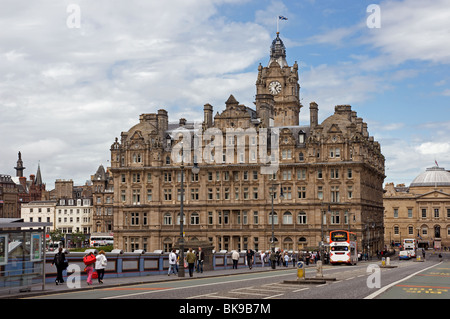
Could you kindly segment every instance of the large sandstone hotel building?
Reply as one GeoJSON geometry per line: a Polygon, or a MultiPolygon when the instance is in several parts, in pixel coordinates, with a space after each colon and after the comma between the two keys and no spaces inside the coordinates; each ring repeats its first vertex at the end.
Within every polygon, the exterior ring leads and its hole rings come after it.
{"type": "Polygon", "coordinates": [[[137,124],[122,134],[111,147],[111,171],[114,182],[114,225],[115,247],[129,252],[138,249],[167,251],[176,246],[180,238],[181,172],[183,166],[184,211],[184,235],[187,242],[201,241],[210,243],[216,251],[251,248],[257,250],[270,250],[273,235],[275,246],[289,251],[318,246],[321,241],[326,241],[328,232],[333,229],[349,229],[357,234],[360,252],[368,249],[373,252],[384,248],[383,233],[383,199],[384,159],[379,144],[368,134],[367,125],[348,104],[335,106],[335,113],[322,122],[318,123],[318,104],[310,103],[310,123],[299,123],[299,114],[301,109],[298,64],[288,66],[285,47],[278,33],[271,46],[270,60],[266,67],[259,65],[256,83],[255,109],[241,104],[231,95],[225,103],[225,109],[214,114],[213,105],[204,104],[204,119],[202,123],[192,123],[180,118],[177,124],[169,124],[168,113],[161,108],[157,113],[142,114],[137,124]],[[191,169],[198,165],[198,174],[191,169]]]}

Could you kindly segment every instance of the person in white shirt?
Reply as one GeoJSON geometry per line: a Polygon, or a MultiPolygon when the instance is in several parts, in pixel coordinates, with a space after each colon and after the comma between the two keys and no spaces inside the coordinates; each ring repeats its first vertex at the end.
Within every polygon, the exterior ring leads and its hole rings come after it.
{"type": "Polygon", "coordinates": [[[238,261],[240,256],[238,252],[235,249],[232,253],[233,269],[237,269],[238,261]]]}
{"type": "Polygon", "coordinates": [[[175,252],[175,249],[173,249],[171,253],[169,255],[169,263],[168,276],[170,276],[171,270],[176,276],[176,270],[177,256],[175,252]]]}
{"type": "Polygon", "coordinates": [[[107,264],[107,259],[103,250],[102,249],[96,257],[95,268],[98,275],[98,282],[102,284],[106,266],[107,264]]]}

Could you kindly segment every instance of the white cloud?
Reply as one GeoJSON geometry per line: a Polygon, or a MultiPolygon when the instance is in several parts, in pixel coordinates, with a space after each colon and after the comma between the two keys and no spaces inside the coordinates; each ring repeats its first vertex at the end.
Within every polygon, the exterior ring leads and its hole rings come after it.
{"type": "Polygon", "coordinates": [[[389,56],[392,62],[399,63],[409,60],[421,60],[430,61],[438,63],[450,63],[450,42],[447,40],[450,32],[450,2],[446,0],[425,1],[415,0],[393,1],[389,0],[380,3],[381,13],[381,28],[377,29],[371,29],[366,35],[365,41],[380,49],[385,54],[389,56]]]}
{"type": "Polygon", "coordinates": [[[425,142],[416,147],[416,150],[420,153],[424,155],[444,155],[449,152],[450,152],[450,143],[448,142],[425,142]]]}
{"type": "Polygon", "coordinates": [[[22,151],[25,166],[32,167],[40,160],[44,180],[50,184],[57,178],[73,178],[82,183],[109,159],[109,148],[116,137],[136,123],[140,114],[155,112],[161,108],[168,109],[171,122],[187,115],[200,118],[204,103],[211,103],[219,110],[232,92],[241,103],[252,106],[256,74],[245,69],[266,56],[270,40],[269,33],[259,24],[251,22],[235,22],[219,16],[219,6],[229,4],[237,7],[245,1],[224,0],[118,1],[113,4],[107,0],[93,1],[82,0],[77,2],[81,10],[81,28],[67,28],[66,20],[69,15],[66,10],[71,1],[40,0],[31,2],[7,0],[2,3],[0,15],[0,28],[5,31],[0,34],[0,148],[2,152],[0,173],[13,174],[18,151],[22,151]]]}

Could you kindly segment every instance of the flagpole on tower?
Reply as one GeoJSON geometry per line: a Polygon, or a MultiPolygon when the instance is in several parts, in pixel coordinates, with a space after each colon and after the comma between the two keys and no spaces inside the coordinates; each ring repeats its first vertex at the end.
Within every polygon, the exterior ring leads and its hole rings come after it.
{"type": "Polygon", "coordinates": [[[277,19],[277,31],[276,29],[277,32],[277,36],[279,33],[279,21],[280,19],[278,15],[276,21],[277,19]]]}

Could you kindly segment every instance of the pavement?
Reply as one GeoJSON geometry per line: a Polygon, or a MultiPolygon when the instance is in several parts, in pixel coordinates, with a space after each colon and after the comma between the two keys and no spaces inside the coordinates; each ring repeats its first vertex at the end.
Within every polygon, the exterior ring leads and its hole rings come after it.
{"type": "MultiPolygon", "coordinates": [[[[178,275],[172,274],[168,277],[167,273],[163,274],[155,274],[134,276],[118,277],[108,277],[106,273],[102,284],[98,283],[98,279],[92,279],[93,285],[87,285],[85,274],[82,278],[78,287],[68,287],[67,282],[57,285],[54,283],[46,283],[43,290],[42,284],[32,286],[30,291],[22,292],[0,292],[0,299],[18,299],[36,296],[49,295],[58,293],[71,291],[75,289],[78,291],[95,289],[99,289],[117,287],[129,285],[142,284],[168,281],[183,280],[209,277],[228,276],[237,274],[272,271],[272,270],[268,265],[265,267],[253,267],[252,269],[242,266],[240,268],[236,269],[212,270],[201,273],[194,272],[193,277],[190,277],[187,268],[185,271],[185,277],[178,277],[178,275]]],[[[291,265],[288,267],[276,266],[276,270],[284,270],[288,269],[295,270],[295,268],[291,265]]],[[[308,267],[315,267],[315,265],[311,265],[308,267]]],[[[65,275],[64,277],[65,281],[67,278],[65,275]]]]}
{"type": "MultiPolygon", "coordinates": [[[[67,280],[65,283],[57,285],[54,283],[46,283],[43,290],[42,285],[36,285],[32,286],[30,291],[23,292],[15,291],[17,292],[0,291],[0,299],[16,299],[53,294],[70,291],[75,288],[78,291],[96,289],[109,288],[130,285],[170,281],[222,276],[228,276],[238,274],[257,272],[262,272],[273,271],[266,263],[266,267],[254,267],[250,269],[246,266],[241,266],[237,269],[212,270],[201,273],[194,272],[193,278],[189,277],[188,269],[185,270],[185,277],[179,277],[173,274],[169,276],[166,274],[155,274],[119,277],[108,277],[107,272],[102,284],[98,283],[98,279],[93,279],[93,285],[87,285],[85,274],[81,279],[79,286],[72,288],[67,285],[67,280]]],[[[440,270],[436,277],[441,277],[440,280],[450,278],[450,252],[444,253],[444,261],[447,261],[445,269],[440,270]]],[[[275,270],[287,270],[285,269],[297,270],[290,263],[289,267],[277,266],[275,270]]],[[[427,254],[427,260],[438,259],[437,254],[427,254]]],[[[315,268],[317,265],[310,265],[305,268],[315,268]]],[[[444,287],[450,291],[450,286],[444,287]]],[[[373,260],[379,263],[380,261],[375,259],[373,260]]],[[[65,275],[64,280],[68,279],[65,275]]]]}

